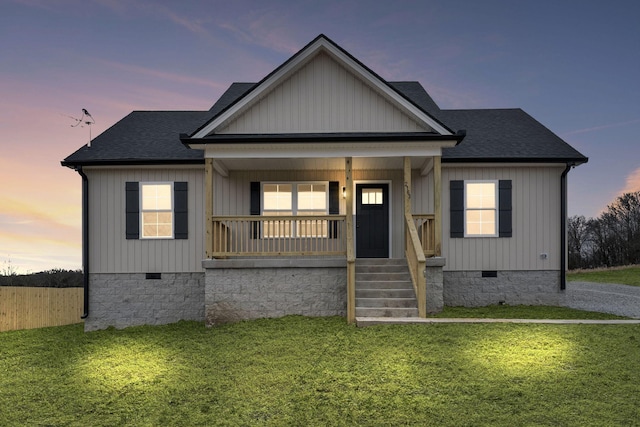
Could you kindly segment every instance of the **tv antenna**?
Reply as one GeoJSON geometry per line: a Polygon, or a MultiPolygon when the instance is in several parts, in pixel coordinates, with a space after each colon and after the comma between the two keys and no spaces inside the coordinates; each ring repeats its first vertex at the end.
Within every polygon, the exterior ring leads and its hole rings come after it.
{"type": "Polygon", "coordinates": [[[87,146],[91,148],[91,125],[96,123],[91,114],[84,108],[82,108],[82,117],[78,118],[71,116],[66,115],[76,122],[70,126],[73,127],[78,127],[78,126],[82,127],[87,126],[89,129],[89,140],[87,146]]]}

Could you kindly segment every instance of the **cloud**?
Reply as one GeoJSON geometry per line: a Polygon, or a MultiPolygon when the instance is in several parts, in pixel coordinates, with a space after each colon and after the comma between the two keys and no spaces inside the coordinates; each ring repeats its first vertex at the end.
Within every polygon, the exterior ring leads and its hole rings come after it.
{"type": "Polygon", "coordinates": [[[628,121],[609,124],[602,125],[598,126],[575,130],[567,132],[561,134],[562,138],[570,135],[579,134],[597,131],[613,128],[621,127],[626,126],[631,124],[640,123],[640,118],[628,121]]]}
{"type": "Polygon", "coordinates": [[[620,191],[620,195],[627,193],[635,192],[640,191],[640,166],[632,172],[626,177],[626,184],[624,188],[620,191]]]}
{"type": "Polygon", "coordinates": [[[185,17],[181,16],[167,8],[163,7],[159,7],[157,10],[161,11],[173,22],[193,33],[202,36],[206,38],[211,38],[211,34],[203,27],[201,23],[189,19],[185,17]]]}
{"type": "Polygon", "coordinates": [[[267,9],[253,10],[248,17],[249,18],[238,21],[238,25],[227,22],[218,23],[218,27],[232,34],[243,43],[264,47],[277,52],[289,55],[296,53],[302,46],[297,38],[292,37],[288,29],[290,27],[287,15],[280,10],[267,9]]]}
{"type": "Polygon", "coordinates": [[[149,77],[157,78],[174,82],[195,85],[210,87],[216,89],[221,90],[226,88],[226,84],[224,84],[207,79],[199,78],[187,75],[172,73],[144,67],[136,65],[126,64],[114,61],[100,59],[96,59],[97,62],[110,67],[119,69],[124,71],[138,74],[149,77]]]}
{"type": "Polygon", "coordinates": [[[71,208],[66,206],[37,206],[38,200],[35,200],[31,203],[13,198],[5,198],[0,216],[0,227],[15,230],[16,226],[23,225],[29,225],[29,229],[35,234],[47,233],[45,234],[59,235],[62,239],[69,234],[77,232],[80,228],[79,224],[69,225],[65,219],[69,215],[80,217],[80,206],[71,208]]]}

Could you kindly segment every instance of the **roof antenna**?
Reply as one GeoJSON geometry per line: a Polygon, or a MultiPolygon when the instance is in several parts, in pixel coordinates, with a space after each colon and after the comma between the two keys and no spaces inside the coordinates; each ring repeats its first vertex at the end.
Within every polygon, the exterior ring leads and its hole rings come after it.
{"type": "Polygon", "coordinates": [[[74,120],[75,120],[75,124],[72,124],[71,127],[78,127],[76,126],[84,127],[85,125],[89,127],[89,139],[87,147],[91,147],[91,125],[95,123],[95,121],[90,113],[84,108],[82,108],[82,115],[79,119],[72,116],[67,116],[74,120]]]}

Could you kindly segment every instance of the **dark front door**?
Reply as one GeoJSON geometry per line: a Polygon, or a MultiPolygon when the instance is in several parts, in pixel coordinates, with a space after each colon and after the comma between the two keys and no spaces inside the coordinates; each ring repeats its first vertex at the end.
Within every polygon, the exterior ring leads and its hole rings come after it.
{"type": "Polygon", "coordinates": [[[360,258],[389,258],[389,197],[388,184],[356,184],[356,256],[360,258]]]}

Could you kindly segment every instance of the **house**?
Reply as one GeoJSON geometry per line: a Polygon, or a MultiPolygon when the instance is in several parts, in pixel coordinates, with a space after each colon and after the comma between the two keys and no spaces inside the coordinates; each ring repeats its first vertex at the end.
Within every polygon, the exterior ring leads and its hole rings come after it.
{"type": "Polygon", "coordinates": [[[387,82],[323,34],[319,36],[258,83],[233,83],[209,111],[134,111],[63,161],[62,165],[76,170],[83,179],[83,260],[85,276],[85,329],[168,323],[182,319],[205,320],[210,324],[243,319],[299,314],[314,316],[342,315],[352,322],[361,316],[407,315],[420,316],[441,310],[444,305],[479,306],[504,302],[511,304],[557,304],[565,286],[567,173],[587,159],[521,109],[441,110],[418,82],[387,82]]]}

